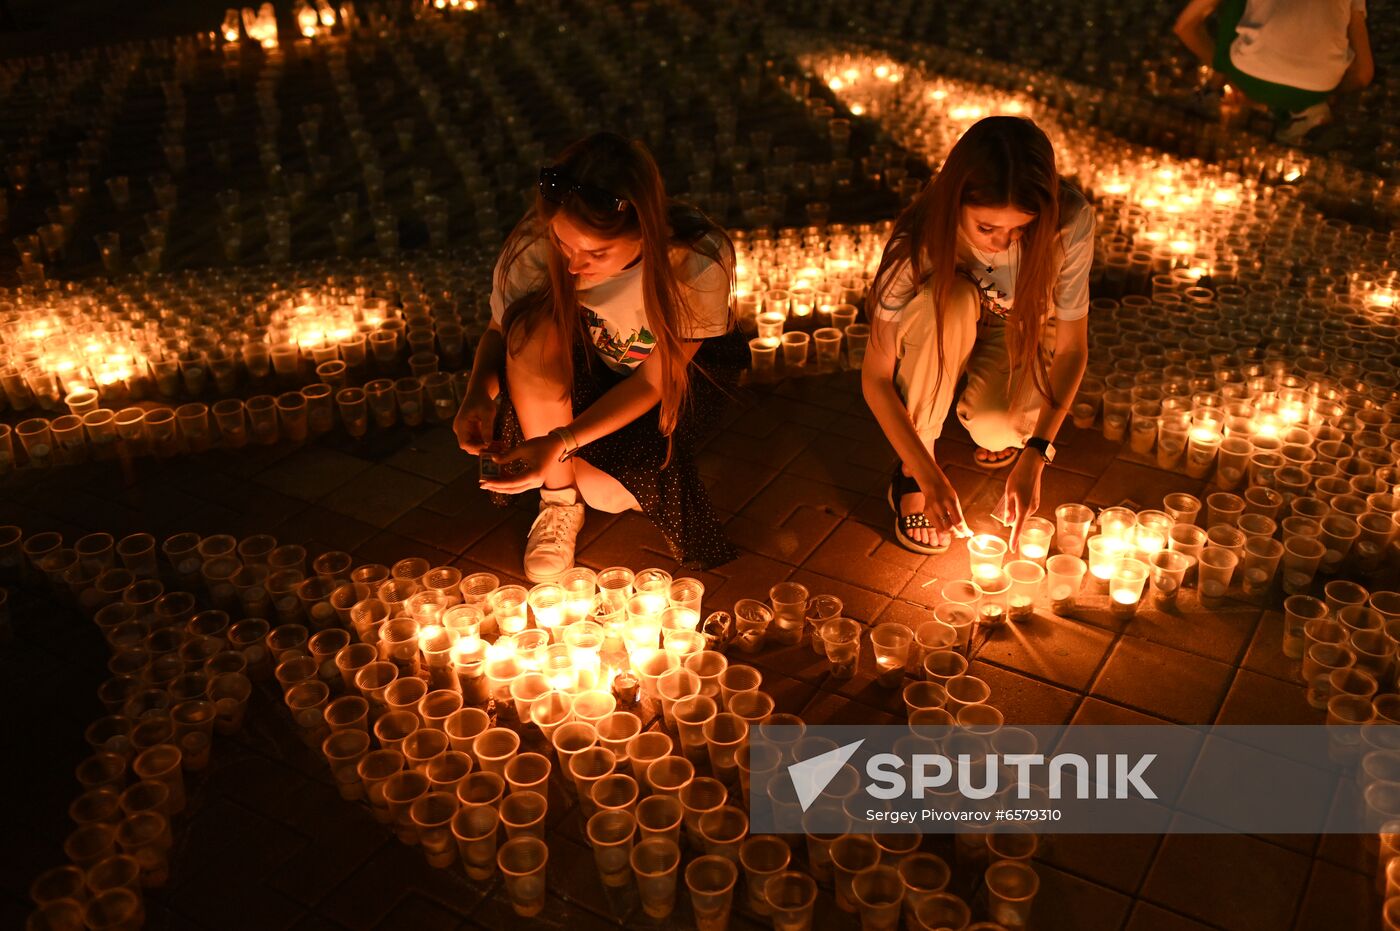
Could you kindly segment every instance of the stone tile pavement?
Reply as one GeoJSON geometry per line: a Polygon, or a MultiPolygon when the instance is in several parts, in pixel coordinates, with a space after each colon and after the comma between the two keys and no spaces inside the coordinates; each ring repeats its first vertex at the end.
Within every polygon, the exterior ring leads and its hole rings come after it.
{"type": "MultiPolygon", "coordinates": [[[[551,805],[550,900],[533,922],[514,918],[499,883],[471,884],[459,870],[435,870],[373,821],[362,807],[340,800],[320,759],[301,744],[273,694],[259,691],[242,735],[217,740],[211,768],[189,778],[190,806],[178,820],[171,882],[148,896],[151,928],[652,928],[634,898],[603,893],[577,816],[557,791],[551,805]]],[[[9,479],[0,491],[0,522],[75,536],[86,531],[269,533],[317,552],[343,548],[365,562],[390,562],[410,555],[517,580],[533,500],[497,510],[476,487],[474,461],[457,450],[448,429],[378,433],[359,443],[335,435],[297,449],[286,445],[168,461],[140,460],[125,470],[110,462],[9,479]]],[[[701,468],[742,557],[704,574],[707,610],[725,607],[789,578],[844,599],[848,615],[867,623],[925,619],[940,580],[964,576],[964,550],[926,559],[891,545],[884,489],[892,459],[849,374],[795,380],[747,392],[701,455],[701,468]]],[[[1125,624],[1092,598],[1067,618],[1047,615],[976,638],[972,660],[1010,724],[1321,723],[1322,715],[1304,703],[1295,662],[1283,658],[1275,606],[1234,600],[1224,610],[1202,611],[1189,595],[1171,614],[1148,608],[1125,624]]],[[[1373,927],[1380,909],[1360,843],[1349,837],[1180,836],[1043,837],[1034,925],[1040,931],[1282,931],[1339,931],[1373,927]]],[[[14,640],[0,648],[8,757],[20,778],[10,781],[0,926],[20,927],[30,878],[61,861],[67,806],[76,793],[71,770],[85,752],[81,729],[101,713],[94,691],[104,675],[105,649],[92,625],[41,591],[19,588],[11,595],[14,640]]],[[[1199,490],[1200,482],[1157,470],[1094,434],[1067,427],[1044,487],[1042,512],[1063,501],[1154,506],[1171,490],[1199,490]]],[[[899,695],[875,685],[870,655],[853,681],[834,681],[806,643],[754,657],[780,709],[820,723],[891,723],[902,716],[899,695]]],[[[658,534],[641,516],[589,514],[578,556],[588,566],[674,567],[658,534]]],[[[1001,478],[973,466],[971,442],[952,425],[940,451],[975,529],[988,529],[1001,478]]],[[[853,927],[823,891],[817,927],[853,927]]],[[[669,926],[690,927],[695,922],[683,895],[669,926]]],[[[971,895],[973,872],[955,869],[955,889],[971,895]]],[[[757,928],[767,921],[736,911],[734,928],[757,928]]]]}

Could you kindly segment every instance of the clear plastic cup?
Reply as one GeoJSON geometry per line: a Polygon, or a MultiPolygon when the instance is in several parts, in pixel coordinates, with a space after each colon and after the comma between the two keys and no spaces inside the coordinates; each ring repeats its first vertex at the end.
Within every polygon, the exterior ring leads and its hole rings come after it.
{"type": "Polygon", "coordinates": [[[548,811],[548,805],[546,796],[537,791],[524,790],[506,795],[499,804],[499,814],[501,823],[508,839],[524,836],[536,837],[542,841],[546,839],[545,821],[548,811]]]}
{"type": "Polygon", "coordinates": [[[499,811],[494,807],[489,805],[463,805],[453,817],[451,824],[452,833],[458,845],[459,855],[469,878],[479,882],[488,880],[494,875],[497,865],[497,837],[500,821],[499,811]]]}
{"type": "Polygon", "coordinates": [[[684,808],[676,796],[655,794],[642,799],[637,805],[635,816],[640,839],[662,838],[678,845],[680,841],[680,834],[684,819],[684,808]]]}
{"type": "Polygon", "coordinates": [[[687,865],[685,872],[685,881],[692,905],[697,931],[725,931],[729,925],[729,920],[738,869],[731,859],[713,855],[705,855],[697,858],[687,865]]]}
{"type": "Polygon", "coordinates": [[[776,931],[806,931],[812,926],[817,894],[817,886],[813,877],[799,871],[785,870],[768,876],[763,891],[763,896],[769,907],[769,917],[776,931]]]}
{"type": "Polygon", "coordinates": [[[620,810],[597,811],[587,820],[586,835],[594,854],[595,861],[604,885],[613,888],[627,885],[631,875],[631,856],[637,832],[636,818],[629,812],[620,810]]]}
{"type": "Polygon", "coordinates": [[[770,878],[787,870],[791,857],[791,852],[785,841],[774,835],[753,835],[740,845],[739,864],[745,873],[748,909],[757,914],[767,916],[771,911],[765,892],[766,884],[770,878]]]}
{"type": "Polygon", "coordinates": [[[514,912],[521,917],[534,917],[543,910],[547,891],[546,868],[549,853],[547,845],[539,838],[528,836],[513,838],[500,846],[496,859],[504,878],[505,887],[514,912]]]}
{"type": "Polygon", "coordinates": [[[1039,889],[1039,877],[1027,863],[1017,860],[1000,860],[988,867],[984,876],[988,900],[988,910],[993,919],[1009,928],[1024,928],[1028,926],[1034,899],[1039,889]]]}
{"type": "Polygon", "coordinates": [[[855,913],[859,906],[853,895],[852,882],[857,874],[878,864],[881,856],[880,849],[871,836],[862,834],[846,834],[832,842],[830,850],[834,876],[836,905],[844,912],[855,913]]]}
{"type": "Polygon", "coordinates": [[[638,890],[645,913],[651,918],[662,919],[670,915],[674,908],[678,869],[681,857],[679,847],[668,840],[652,837],[635,845],[630,856],[630,863],[637,882],[638,890]]]}
{"type": "MultiPolygon", "coordinates": [[[[852,877],[851,894],[861,916],[862,927],[873,929],[893,929],[898,927],[904,890],[904,884],[896,868],[889,865],[876,865],[861,871],[852,877]]],[[[898,835],[902,837],[917,837],[913,835],[898,835]]]]}

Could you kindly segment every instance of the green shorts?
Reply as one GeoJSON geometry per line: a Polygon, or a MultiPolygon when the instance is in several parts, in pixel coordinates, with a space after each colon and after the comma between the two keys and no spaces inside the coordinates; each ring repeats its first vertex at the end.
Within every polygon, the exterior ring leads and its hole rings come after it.
{"type": "Polygon", "coordinates": [[[1216,11],[1218,18],[1213,66],[1215,70],[1226,77],[1230,83],[1252,100],[1270,108],[1276,117],[1283,117],[1327,100],[1331,92],[1307,90],[1258,79],[1239,70],[1230,59],[1230,48],[1237,36],[1237,26],[1246,8],[1246,0],[1224,0],[1216,11]]]}

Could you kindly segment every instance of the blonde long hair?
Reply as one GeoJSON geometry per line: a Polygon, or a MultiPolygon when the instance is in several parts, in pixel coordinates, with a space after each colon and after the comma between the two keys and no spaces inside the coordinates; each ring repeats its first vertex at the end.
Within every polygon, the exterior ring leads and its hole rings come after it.
{"type": "Polygon", "coordinates": [[[958,269],[959,223],[963,206],[998,208],[1011,207],[1034,216],[1019,240],[1020,255],[1016,271],[1014,305],[1008,321],[1015,390],[1028,371],[1038,392],[1055,405],[1046,359],[1040,348],[1041,323],[1052,301],[1052,291],[1063,250],[1059,239],[1061,188],[1053,148],[1046,134],[1028,118],[995,115],[976,122],[955,144],[932,181],[897,218],[872,285],[867,307],[873,319],[881,304],[898,305],[913,294],[893,294],[902,264],[908,263],[915,291],[931,281],[940,366],[942,370],[944,308],[948,306],[958,269]]]}
{"type": "MultiPolygon", "coordinates": [[[[682,349],[693,317],[671,254],[672,246],[682,246],[727,268],[733,286],[733,246],[726,232],[695,207],[669,201],[655,160],[643,142],[602,131],[571,144],[561,152],[553,164],[577,182],[609,193],[627,202],[623,209],[599,210],[577,194],[568,194],[559,205],[536,193],[534,204],[507,239],[500,268],[501,280],[509,280],[511,268],[537,239],[545,240],[547,276],[541,286],[508,306],[502,325],[509,349],[517,349],[541,326],[553,327],[564,347],[589,339],[578,301],[575,278],[568,272],[567,261],[548,232],[549,224],[560,211],[600,240],[640,236],[643,303],[647,328],[656,340],[652,353],[660,364],[660,430],[671,437],[690,398],[690,365],[682,349]]],[[[572,382],[572,352],[567,350],[562,361],[567,384],[572,382]]]]}

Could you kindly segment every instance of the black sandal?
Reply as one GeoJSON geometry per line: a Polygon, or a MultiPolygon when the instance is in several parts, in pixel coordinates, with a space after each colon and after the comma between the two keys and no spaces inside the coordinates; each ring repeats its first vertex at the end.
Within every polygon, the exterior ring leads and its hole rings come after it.
{"type": "Polygon", "coordinates": [[[942,545],[922,543],[910,536],[910,531],[916,529],[932,529],[932,524],[923,512],[905,515],[900,513],[900,502],[906,494],[919,493],[921,490],[913,478],[903,474],[903,465],[896,465],[887,492],[887,500],[895,517],[894,537],[897,543],[907,550],[924,555],[941,555],[949,549],[951,543],[942,545]]]}

